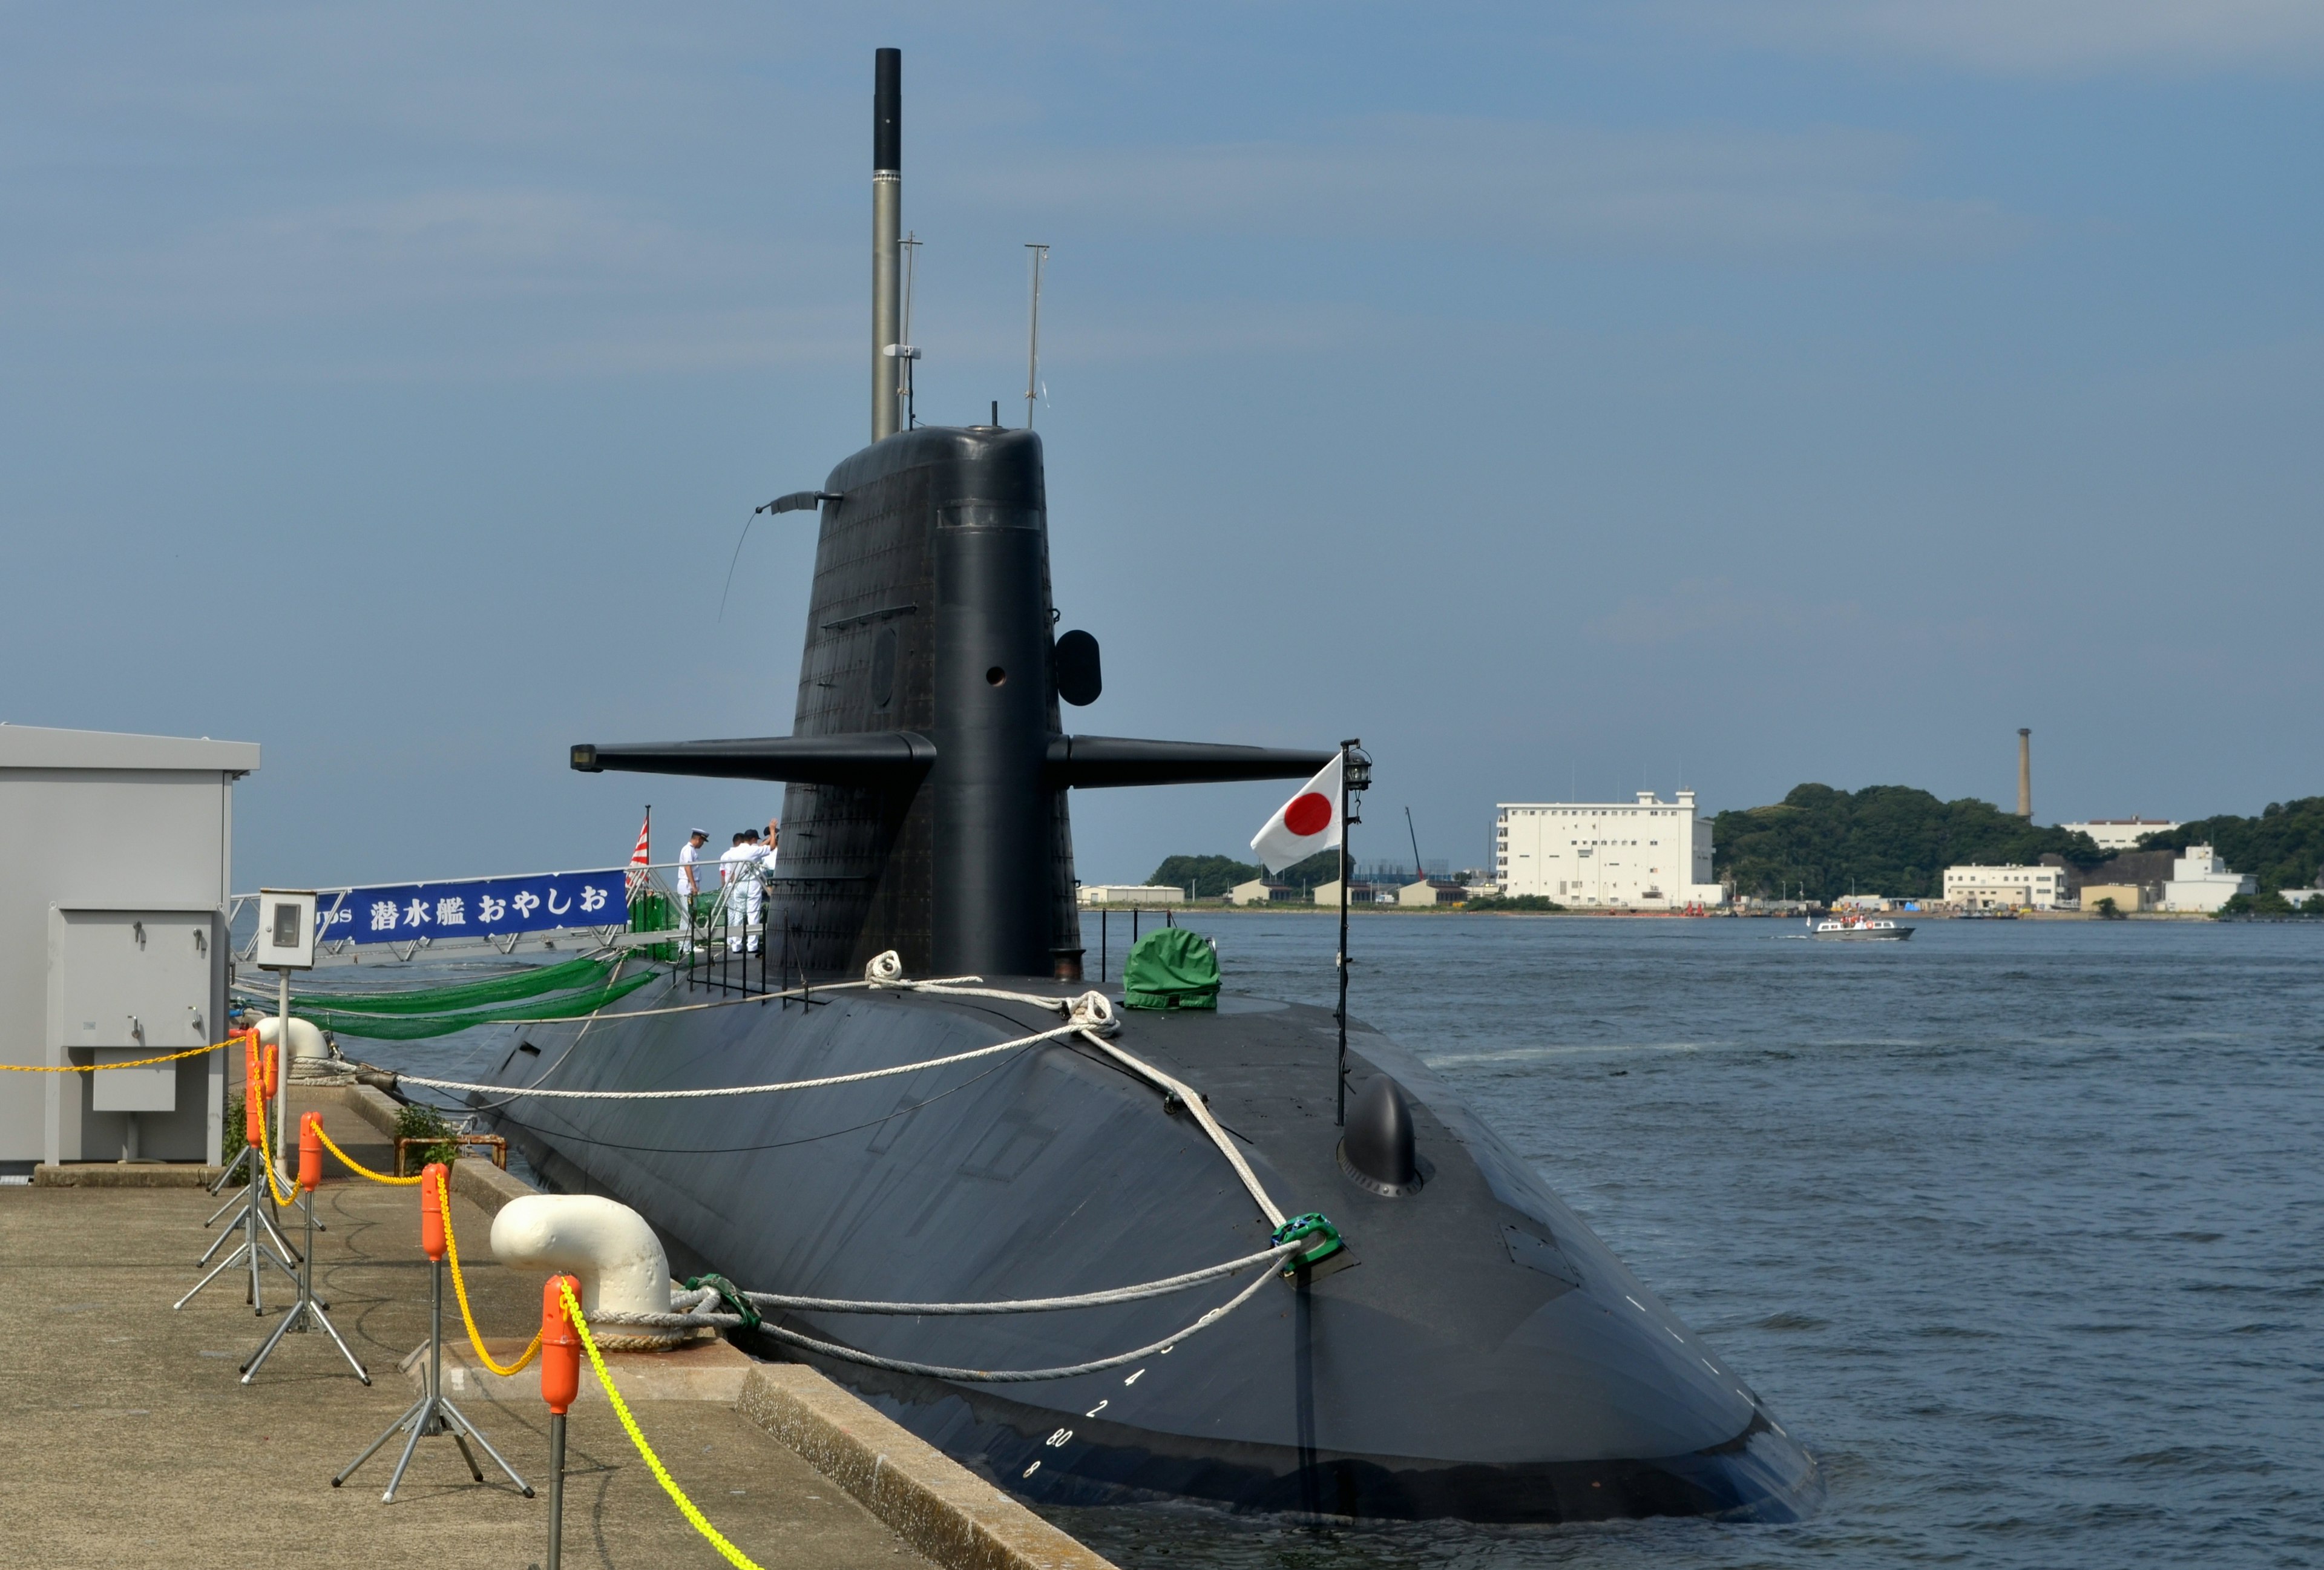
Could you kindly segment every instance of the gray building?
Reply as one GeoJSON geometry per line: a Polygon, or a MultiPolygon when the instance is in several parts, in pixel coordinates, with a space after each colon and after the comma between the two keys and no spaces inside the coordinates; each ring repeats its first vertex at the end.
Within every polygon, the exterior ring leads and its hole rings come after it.
{"type": "MultiPolygon", "coordinates": [[[[232,781],[259,767],[257,744],[0,725],[0,1062],[42,1067],[136,1060],[203,1046],[226,1034],[232,781]]],[[[221,1050],[161,1066],[85,1074],[0,1074],[0,1171],[24,1174],[36,1160],[217,1160],[228,1054],[221,1050]]]]}

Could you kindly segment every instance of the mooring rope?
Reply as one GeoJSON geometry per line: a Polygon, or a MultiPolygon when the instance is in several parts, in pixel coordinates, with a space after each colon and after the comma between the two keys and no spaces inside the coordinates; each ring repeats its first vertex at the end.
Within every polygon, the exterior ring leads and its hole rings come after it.
{"type": "Polygon", "coordinates": [[[1169,1349],[1226,1316],[1250,1298],[1268,1283],[1270,1275],[1263,1272],[1229,1301],[1209,1310],[1195,1321],[1174,1334],[1130,1352],[1078,1364],[1037,1370],[991,1371],[946,1366],[889,1358],[814,1338],[764,1322],[758,1328],[783,1342],[835,1359],[896,1372],[960,1381],[994,1383],[1032,1382],[1072,1378],[1122,1366],[1169,1349]]]}
{"type": "MultiPolygon", "coordinates": [[[[1166,1296],[1229,1276],[1253,1266],[1278,1261],[1310,1246],[1305,1240],[1296,1240],[1239,1259],[1191,1272],[1131,1286],[1061,1297],[974,1302],[915,1302],[829,1298],[759,1292],[734,1293],[754,1306],[802,1311],[925,1316],[989,1315],[1053,1311],[1111,1305],[1166,1296]]],[[[706,1306],[727,1296],[717,1288],[706,1285],[687,1292],[673,1294],[673,1303],[687,1306],[667,1314],[600,1312],[600,1321],[655,1328],[735,1327],[750,1324],[742,1315],[710,1311],[706,1306]]]]}
{"type": "Polygon", "coordinates": [[[1029,1047],[1083,1031],[1082,1024],[1069,1023],[1051,1030],[948,1056],[888,1067],[802,1080],[746,1085],[671,1090],[586,1090],[530,1087],[454,1081],[398,1073],[398,1081],[444,1090],[475,1092],[512,1098],[528,1097],[576,1100],[637,1101],[708,1099],[788,1092],[858,1083],[965,1062],[1029,1047]]]}

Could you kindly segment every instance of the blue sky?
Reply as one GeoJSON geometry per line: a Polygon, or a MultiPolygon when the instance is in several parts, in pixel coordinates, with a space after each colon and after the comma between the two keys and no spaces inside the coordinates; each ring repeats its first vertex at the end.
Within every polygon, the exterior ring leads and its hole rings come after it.
{"type": "MultiPolygon", "coordinates": [[[[788,731],[812,545],[796,516],[753,529],[723,618],[719,586],[752,504],[816,481],[865,438],[870,51],[906,50],[906,221],[921,237],[922,417],[1022,419],[1025,241],[1053,245],[1044,328],[1053,556],[1064,618],[1103,641],[1109,690],[1077,729],[1318,745],[1360,734],[1379,758],[1369,854],[1397,851],[1407,805],[1427,856],[1476,862],[1494,802],[1694,785],[1711,808],[1769,801],[1802,780],[2011,799],[2016,726],[2034,728],[2038,816],[2208,815],[2324,790],[2324,740],[2312,718],[2323,466],[2323,7],[2282,0],[1646,0],[1589,5],[783,5],[0,6],[0,511],[13,566],[0,642],[0,719],[259,740],[266,765],[237,792],[238,883],[401,878],[606,863],[625,854],[641,804],[724,832],[777,806],[776,789],[567,772],[567,743],[788,731]]],[[[1082,875],[1135,879],[1168,851],[1237,850],[1281,794],[1259,785],[1078,794],[1082,875]]]]}

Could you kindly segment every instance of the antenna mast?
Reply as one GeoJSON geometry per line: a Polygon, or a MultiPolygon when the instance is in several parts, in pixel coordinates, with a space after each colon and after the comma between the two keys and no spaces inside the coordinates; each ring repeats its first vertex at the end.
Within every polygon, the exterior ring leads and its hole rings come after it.
{"type": "Polygon", "coordinates": [[[1030,307],[1028,337],[1028,375],[1025,397],[1028,406],[1027,429],[1032,429],[1038,389],[1038,328],[1042,284],[1047,254],[1050,247],[1047,244],[1028,243],[1025,247],[1031,253],[1030,307]]]}
{"type": "Polygon", "coordinates": [[[904,411],[903,429],[916,429],[915,362],[922,356],[911,341],[912,300],[918,247],[921,245],[912,231],[899,244],[902,260],[902,282],[899,332],[901,339],[892,351],[898,360],[898,391],[904,411]]]}
{"type": "Polygon", "coordinates": [[[873,180],[873,256],[872,438],[875,442],[897,432],[900,401],[885,361],[897,356],[899,335],[899,265],[900,216],[900,50],[885,48],[875,51],[875,95],[873,180]]]}

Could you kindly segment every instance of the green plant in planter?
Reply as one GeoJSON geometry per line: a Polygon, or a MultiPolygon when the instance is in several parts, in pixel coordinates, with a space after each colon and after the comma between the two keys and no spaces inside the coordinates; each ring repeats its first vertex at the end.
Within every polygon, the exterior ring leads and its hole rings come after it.
{"type": "Polygon", "coordinates": [[[450,1165],[457,1159],[458,1146],[452,1138],[453,1129],[435,1108],[416,1104],[405,1104],[399,1111],[394,1130],[395,1139],[438,1141],[411,1150],[407,1156],[399,1156],[399,1168],[410,1167],[414,1169],[434,1161],[450,1165]]]}

